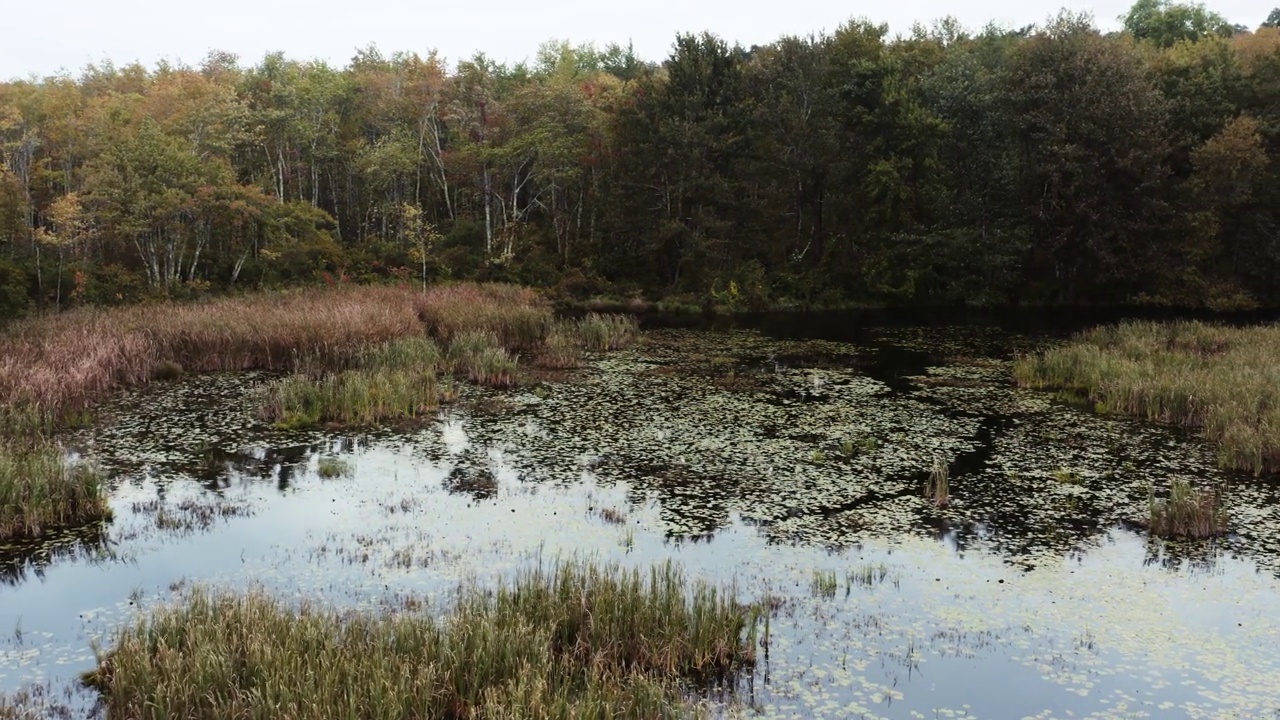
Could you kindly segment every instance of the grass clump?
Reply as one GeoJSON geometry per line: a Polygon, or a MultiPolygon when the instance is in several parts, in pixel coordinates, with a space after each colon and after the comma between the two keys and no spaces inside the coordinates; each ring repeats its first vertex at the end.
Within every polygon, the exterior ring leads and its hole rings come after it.
{"type": "Polygon", "coordinates": [[[577,331],[583,345],[588,351],[605,351],[622,349],[632,344],[638,336],[639,330],[638,324],[634,317],[626,315],[590,313],[578,321],[577,331]]]}
{"type": "Polygon", "coordinates": [[[849,588],[856,586],[869,587],[882,583],[889,577],[889,567],[883,563],[873,564],[867,563],[861,565],[847,573],[846,581],[849,588]]]}
{"type": "Polygon", "coordinates": [[[268,390],[268,398],[261,411],[263,417],[283,429],[313,427],[326,424],[365,426],[390,421],[406,421],[432,417],[446,395],[435,375],[383,370],[354,370],[328,375],[318,381],[299,375],[294,375],[277,382],[268,390]]]}
{"type": "Polygon", "coordinates": [[[574,325],[560,321],[547,336],[537,358],[537,364],[545,368],[565,370],[579,368],[582,360],[582,343],[578,337],[574,325]]]}
{"type": "Polygon", "coordinates": [[[498,336],[491,331],[468,331],[455,336],[450,343],[446,356],[446,363],[450,371],[465,377],[478,384],[493,387],[506,387],[515,384],[519,370],[517,359],[501,346],[498,336]]]}
{"type": "Polygon", "coordinates": [[[300,428],[328,424],[360,426],[386,422],[400,422],[432,417],[441,404],[453,397],[450,381],[439,377],[441,354],[435,342],[426,337],[411,337],[365,348],[353,356],[356,368],[335,372],[326,370],[322,361],[313,357],[300,359],[299,366],[303,371],[272,383],[260,415],[282,428],[300,428]]]}
{"type": "Polygon", "coordinates": [[[1153,490],[1149,503],[1148,527],[1152,533],[1166,537],[1206,538],[1226,533],[1228,519],[1219,495],[1216,491],[1196,489],[1187,479],[1175,479],[1172,483],[1168,498],[1156,498],[1153,490]]]}
{"type": "Polygon", "coordinates": [[[810,585],[811,592],[814,596],[825,599],[830,599],[835,597],[838,589],[838,580],[835,571],[824,571],[814,570],[810,585]]]}
{"type": "Polygon", "coordinates": [[[1015,378],[1022,386],[1054,390],[1079,397],[1097,410],[1124,414],[1198,429],[1219,444],[1221,465],[1258,473],[1280,471],[1280,362],[1280,325],[1235,328],[1197,322],[1130,322],[1086,331],[1064,346],[1019,359],[1014,366],[1015,378]]]}
{"type": "Polygon", "coordinates": [[[925,487],[925,496],[933,504],[938,507],[945,507],[950,504],[949,481],[949,467],[942,459],[935,459],[927,479],[925,487]]]}
{"type": "Polygon", "coordinates": [[[42,439],[26,440],[2,439],[0,443],[0,540],[36,537],[57,528],[81,525],[110,517],[110,511],[106,501],[103,475],[94,467],[87,464],[68,462],[61,448],[51,441],[42,439]]]}
{"type": "Polygon", "coordinates": [[[446,620],[408,611],[384,616],[326,611],[307,605],[295,610],[260,593],[241,597],[191,592],[184,601],[122,630],[86,681],[100,691],[109,715],[143,719],[170,717],[269,717],[285,720],[318,720],[336,717],[385,718],[627,717],[672,718],[688,716],[687,688],[715,684],[729,686],[740,671],[754,663],[755,612],[705,585],[690,586],[670,562],[645,572],[581,563],[529,570],[493,592],[466,586],[446,620]]]}
{"type": "Polygon", "coordinates": [[[317,473],[320,478],[329,479],[348,477],[353,474],[353,469],[350,463],[338,458],[327,457],[323,457],[318,460],[317,473]]]}

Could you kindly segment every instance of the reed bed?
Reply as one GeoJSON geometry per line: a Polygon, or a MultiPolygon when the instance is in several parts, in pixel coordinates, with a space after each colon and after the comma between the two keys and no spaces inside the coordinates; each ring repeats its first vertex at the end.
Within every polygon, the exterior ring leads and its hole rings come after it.
{"type": "Polygon", "coordinates": [[[430,335],[448,344],[459,334],[474,332],[490,333],[497,338],[500,345],[508,350],[529,352],[538,349],[553,328],[554,316],[551,303],[532,289],[502,284],[458,284],[432,287],[420,296],[417,303],[418,315],[430,335]]]}
{"type": "Polygon", "coordinates": [[[1083,332],[1067,345],[1018,359],[1014,368],[1015,379],[1022,386],[1071,392],[1111,411],[1200,430],[1219,445],[1222,466],[1260,473],[1280,471],[1280,362],[1280,327],[1273,325],[1237,328],[1198,322],[1131,322],[1083,332]]]}
{"type": "Polygon", "coordinates": [[[581,367],[583,344],[577,332],[576,324],[559,321],[548,334],[536,359],[538,365],[545,368],[565,370],[581,367]]]}
{"type": "Polygon", "coordinates": [[[492,330],[469,330],[452,336],[445,359],[448,370],[464,377],[478,384],[493,387],[505,387],[515,384],[519,369],[517,358],[509,353],[501,344],[500,338],[492,330]]]}
{"type": "Polygon", "coordinates": [[[1177,479],[1172,482],[1168,498],[1156,498],[1153,491],[1149,504],[1148,528],[1153,534],[1169,537],[1205,538],[1220,535],[1227,531],[1228,519],[1218,492],[1194,488],[1189,480],[1177,479]]]}
{"type": "Polygon", "coordinates": [[[123,308],[81,310],[11,324],[0,352],[0,405],[29,407],[56,417],[99,401],[116,388],[147,383],[158,371],[165,372],[178,365],[187,372],[255,369],[293,370],[300,356],[314,357],[334,368],[348,364],[363,347],[422,332],[417,315],[418,291],[389,287],[344,287],[228,298],[193,304],[160,303],[123,308]]]}
{"type": "Polygon", "coordinates": [[[108,518],[110,513],[103,490],[103,476],[94,466],[82,463],[68,464],[61,448],[49,440],[28,440],[0,439],[0,541],[41,535],[53,529],[80,525],[108,518]]]}
{"type": "Polygon", "coordinates": [[[579,320],[577,328],[578,335],[585,349],[598,352],[622,349],[632,344],[638,336],[639,330],[637,322],[634,317],[626,315],[607,315],[591,313],[579,320]]]}
{"type": "Polygon", "coordinates": [[[420,336],[401,339],[363,349],[354,355],[355,368],[334,372],[326,369],[323,360],[312,357],[303,358],[298,365],[302,371],[271,384],[260,412],[262,417],[283,428],[298,428],[329,424],[355,426],[429,418],[453,393],[449,378],[439,378],[442,356],[434,341],[420,336]]]}
{"type": "Polygon", "coordinates": [[[193,591],[184,601],[120,631],[110,652],[99,654],[99,667],[85,679],[101,692],[109,716],[144,719],[182,717],[319,719],[324,718],[553,718],[616,717],[672,718],[689,716],[688,691],[714,683],[728,685],[753,662],[757,612],[703,584],[689,585],[680,570],[668,562],[646,572],[576,562],[529,570],[493,592],[472,586],[463,587],[450,614],[441,621],[411,610],[385,616],[327,611],[306,605],[296,610],[260,593],[237,597],[193,591]]]}

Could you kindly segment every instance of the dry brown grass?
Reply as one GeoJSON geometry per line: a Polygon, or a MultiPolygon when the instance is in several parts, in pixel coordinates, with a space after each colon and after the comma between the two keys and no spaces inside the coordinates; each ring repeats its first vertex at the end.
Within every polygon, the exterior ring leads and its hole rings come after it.
{"type": "Polygon", "coordinates": [[[300,356],[320,357],[329,366],[345,366],[363,347],[422,331],[418,316],[419,291],[387,287],[341,287],[220,299],[196,304],[163,303],[103,310],[88,309],[16,323],[9,328],[0,351],[0,402],[7,407],[30,407],[54,418],[87,407],[118,388],[149,382],[158,368],[173,362],[190,372],[252,369],[292,370],[300,356]]]}
{"type": "Polygon", "coordinates": [[[549,301],[532,289],[502,284],[458,284],[432,287],[418,297],[417,311],[429,334],[449,344],[458,335],[471,332],[492,333],[503,348],[514,351],[530,351],[540,348],[553,326],[553,310],[549,301]]]}
{"type": "MultiPolygon", "coordinates": [[[[532,352],[542,348],[554,324],[550,302],[533,290],[509,285],[457,284],[430,288],[425,293],[413,288],[349,286],[224,298],[193,304],[159,303],[123,308],[81,310],[14,323],[8,328],[0,348],[0,405],[7,409],[23,408],[25,425],[33,425],[25,416],[34,413],[49,422],[93,405],[118,388],[139,385],[174,371],[199,372],[257,369],[318,372],[342,371],[358,364],[365,348],[426,331],[448,344],[461,335],[491,333],[503,350],[532,352]]],[[[511,382],[506,363],[498,374],[507,385],[511,382]]],[[[13,425],[0,417],[0,426],[13,425]]]]}

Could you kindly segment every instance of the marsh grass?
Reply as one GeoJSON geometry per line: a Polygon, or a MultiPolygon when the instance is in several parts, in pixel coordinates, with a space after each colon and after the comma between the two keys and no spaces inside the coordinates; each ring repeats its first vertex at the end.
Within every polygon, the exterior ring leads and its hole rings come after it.
{"type": "Polygon", "coordinates": [[[644,571],[574,562],[527,570],[495,591],[464,585],[449,615],[443,621],[408,610],[381,615],[333,612],[306,605],[297,610],[258,592],[239,597],[192,591],[183,601],[119,631],[109,652],[99,652],[97,669],[84,678],[100,692],[109,716],[145,719],[172,717],[270,717],[282,720],[318,720],[335,717],[394,718],[620,717],[675,718],[690,715],[690,688],[732,687],[739,673],[754,664],[758,613],[711,586],[687,583],[681,571],[669,562],[644,571]]]}
{"type": "Polygon", "coordinates": [[[348,477],[353,474],[353,469],[350,463],[338,458],[327,457],[323,457],[318,460],[317,474],[320,478],[329,479],[348,477]]]}
{"type": "Polygon", "coordinates": [[[638,324],[634,317],[627,315],[605,315],[597,313],[590,313],[578,321],[577,332],[586,350],[599,352],[622,349],[631,345],[637,337],[639,332],[638,324]]]}
{"type": "Polygon", "coordinates": [[[1171,484],[1169,497],[1156,499],[1153,487],[1149,502],[1148,528],[1154,534],[1166,537],[1206,538],[1223,534],[1227,531],[1228,517],[1222,505],[1220,494],[1213,490],[1195,489],[1187,479],[1175,479],[1171,484]]]}
{"type": "Polygon", "coordinates": [[[326,369],[323,362],[313,356],[299,358],[299,372],[270,384],[260,411],[261,416],[281,428],[302,428],[328,424],[355,426],[365,426],[388,422],[407,422],[433,418],[440,405],[451,400],[455,394],[450,380],[439,376],[442,357],[439,347],[429,338],[419,336],[404,338],[360,349],[351,359],[352,368],[336,372],[326,369]]]}
{"type": "Polygon", "coordinates": [[[1060,391],[1064,397],[1074,397],[1095,410],[1128,415],[1200,429],[1207,437],[1219,444],[1221,465],[1260,473],[1280,470],[1280,362],[1280,325],[1235,328],[1197,322],[1154,323],[1131,322],[1083,332],[1067,345],[1016,360],[1014,377],[1022,386],[1060,391]]]}
{"type": "Polygon", "coordinates": [[[459,334],[479,332],[492,334],[501,346],[512,351],[533,351],[540,347],[554,325],[553,310],[550,302],[533,290],[512,285],[498,284],[477,285],[470,283],[432,287],[418,300],[418,314],[429,334],[448,345],[459,334]]]}
{"type": "Polygon", "coordinates": [[[469,331],[453,336],[444,359],[449,371],[467,378],[475,383],[491,387],[507,387],[515,384],[519,373],[517,358],[511,355],[500,343],[499,337],[491,331],[469,331]]]}
{"type": "Polygon", "coordinates": [[[851,590],[854,586],[870,587],[884,582],[891,575],[888,566],[883,563],[872,564],[865,563],[848,572],[846,576],[847,588],[851,590]]]}
{"type": "Polygon", "coordinates": [[[938,507],[947,507],[950,503],[949,482],[950,478],[948,465],[940,458],[934,460],[925,485],[925,496],[933,504],[938,507]]]}
{"type": "Polygon", "coordinates": [[[541,349],[537,354],[537,364],[541,367],[552,369],[565,370],[574,369],[580,367],[582,362],[582,343],[576,332],[576,327],[570,323],[561,321],[557,323],[547,336],[541,349]]]}
{"type": "Polygon", "coordinates": [[[830,599],[835,597],[838,589],[838,581],[837,574],[833,571],[824,571],[814,570],[810,585],[811,592],[814,596],[824,599],[830,599]]]}
{"type": "Polygon", "coordinates": [[[37,438],[20,440],[0,438],[0,540],[35,537],[54,529],[80,525],[109,518],[110,511],[105,498],[103,475],[96,467],[85,463],[69,463],[62,449],[51,441],[37,438]]]}

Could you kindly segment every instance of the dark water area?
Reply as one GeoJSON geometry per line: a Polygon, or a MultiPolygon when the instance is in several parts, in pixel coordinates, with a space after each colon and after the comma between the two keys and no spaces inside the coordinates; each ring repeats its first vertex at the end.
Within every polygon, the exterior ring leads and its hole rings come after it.
{"type": "MultiPolygon", "coordinates": [[[[233,591],[259,586],[285,599],[382,612],[412,594],[442,610],[459,582],[493,583],[525,566],[556,557],[589,557],[633,566],[674,558],[693,576],[736,588],[741,597],[774,605],[767,661],[712,713],[730,717],[918,718],[1280,718],[1280,482],[1218,470],[1214,449],[1191,433],[1081,410],[1011,384],[1011,357],[1127,313],[947,309],[649,319],[639,348],[598,357],[567,381],[506,391],[471,389],[436,422],[412,432],[282,432],[263,426],[254,413],[259,391],[274,378],[258,374],[203,376],[123,394],[103,409],[101,425],[65,439],[112,474],[114,522],[31,548],[0,550],[0,693],[35,683],[64,689],[93,664],[93,643],[108,645],[114,629],[196,584],[233,591]],[[1139,527],[1151,488],[1184,477],[1222,487],[1233,532],[1211,542],[1170,542],[1148,537],[1139,527]],[[938,462],[949,469],[952,503],[940,508],[924,498],[923,483],[938,462]],[[836,594],[818,592],[816,573],[836,573],[836,594]],[[344,464],[338,477],[321,477],[321,462],[344,464]]],[[[72,704],[87,713],[93,698],[81,691],[72,704]]]]}

